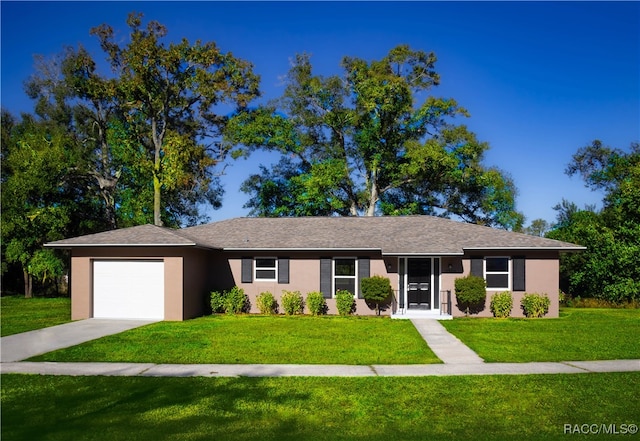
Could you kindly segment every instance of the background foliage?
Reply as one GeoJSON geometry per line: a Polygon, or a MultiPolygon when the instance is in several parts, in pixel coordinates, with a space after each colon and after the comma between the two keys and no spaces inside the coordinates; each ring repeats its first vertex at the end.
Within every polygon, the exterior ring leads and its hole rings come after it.
{"type": "Polygon", "coordinates": [[[627,151],[607,147],[597,140],[591,144],[578,150],[567,168],[567,174],[579,174],[591,189],[604,191],[603,209],[596,212],[593,206],[580,210],[576,205],[564,200],[556,206],[558,224],[546,236],[587,246],[587,251],[561,256],[561,288],[572,297],[591,297],[621,303],[640,299],[640,266],[637,261],[640,254],[640,145],[634,142],[627,151]]]}

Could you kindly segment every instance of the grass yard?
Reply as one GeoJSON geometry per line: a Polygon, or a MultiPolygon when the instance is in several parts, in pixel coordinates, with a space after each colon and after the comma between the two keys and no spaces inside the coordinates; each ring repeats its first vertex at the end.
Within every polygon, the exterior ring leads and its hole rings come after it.
{"type": "Polygon", "coordinates": [[[71,310],[69,298],[33,298],[27,299],[22,296],[5,296],[0,298],[0,314],[1,336],[5,336],[61,324],[71,321],[71,310]]]}
{"type": "Polygon", "coordinates": [[[604,439],[608,436],[565,434],[565,425],[599,424],[620,426],[640,423],[640,372],[596,374],[403,378],[146,378],[43,376],[8,374],[2,376],[2,439],[14,441],[157,440],[185,441],[190,440],[381,440],[495,440],[604,439]]]}
{"type": "Polygon", "coordinates": [[[446,329],[475,351],[487,362],[573,361],[580,360],[640,359],[640,309],[603,309],[561,308],[559,319],[517,319],[467,318],[441,322],[446,329]]]}
{"type": "Polygon", "coordinates": [[[30,361],[84,361],[165,363],[298,364],[348,364],[352,365],[440,363],[410,322],[377,317],[243,316],[216,315],[182,322],[160,322],[69,348],[34,357],[30,361]]]}

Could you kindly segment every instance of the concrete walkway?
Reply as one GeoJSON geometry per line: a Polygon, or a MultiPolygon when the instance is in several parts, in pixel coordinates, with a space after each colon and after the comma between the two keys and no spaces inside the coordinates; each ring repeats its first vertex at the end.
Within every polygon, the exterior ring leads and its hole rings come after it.
{"type": "Polygon", "coordinates": [[[51,375],[90,376],[186,377],[287,377],[291,376],[310,377],[362,377],[385,376],[449,376],[472,375],[513,375],[536,374],[571,374],[601,372],[623,372],[640,371],[640,360],[610,360],[604,361],[550,362],[520,363],[482,363],[460,364],[398,365],[301,365],[267,364],[246,365],[242,364],[202,364],[194,365],[172,364],[130,363],[97,363],[23,362],[1,363],[0,370],[2,374],[13,373],[21,373],[51,375]]]}
{"type": "Polygon", "coordinates": [[[87,319],[13,335],[0,338],[0,359],[2,363],[22,360],[59,349],[73,346],[109,335],[115,334],[155,322],[148,320],[133,320],[87,319]]]}
{"type": "Polygon", "coordinates": [[[427,319],[411,319],[411,321],[420,334],[437,357],[446,364],[471,364],[482,363],[485,361],[456,337],[449,333],[439,321],[427,319]]]}

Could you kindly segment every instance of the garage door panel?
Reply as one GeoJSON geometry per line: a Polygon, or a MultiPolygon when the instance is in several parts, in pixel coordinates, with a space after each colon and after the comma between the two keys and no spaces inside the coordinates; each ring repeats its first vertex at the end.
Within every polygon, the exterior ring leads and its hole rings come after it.
{"type": "Polygon", "coordinates": [[[135,260],[133,261],[93,261],[93,317],[98,318],[164,319],[164,261],[147,261],[135,260]]]}

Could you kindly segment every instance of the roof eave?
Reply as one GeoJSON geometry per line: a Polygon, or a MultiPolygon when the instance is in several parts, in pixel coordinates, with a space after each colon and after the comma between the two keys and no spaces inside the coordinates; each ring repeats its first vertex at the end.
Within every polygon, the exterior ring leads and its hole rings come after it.
{"type": "Polygon", "coordinates": [[[249,252],[253,251],[264,252],[276,252],[280,251],[289,252],[328,252],[332,251],[345,252],[381,252],[381,248],[367,248],[355,247],[351,248],[337,247],[284,247],[286,248],[278,247],[226,247],[221,249],[226,252],[249,252]]]}
{"type": "Polygon", "coordinates": [[[461,256],[465,254],[462,252],[383,252],[382,255],[385,256],[461,256]]]}
{"type": "Polygon", "coordinates": [[[524,250],[533,251],[537,250],[552,251],[563,251],[572,252],[583,251],[587,249],[587,247],[580,246],[570,247],[564,247],[560,246],[552,247],[523,246],[511,247],[506,247],[464,247],[464,250],[468,250],[472,251],[479,250],[524,250]]]}
{"type": "Polygon", "coordinates": [[[55,243],[45,243],[43,246],[47,248],[72,249],[73,248],[89,248],[122,247],[130,248],[135,247],[191,247],[211,249],[211,247],[202,246],[196,243],[184,243],[180,244],[172,243],[164,244],[142,243],[138,244],[124,243],[102,243],[98,244],[92,243],[66,244],[59,244],[55,243]]]}

